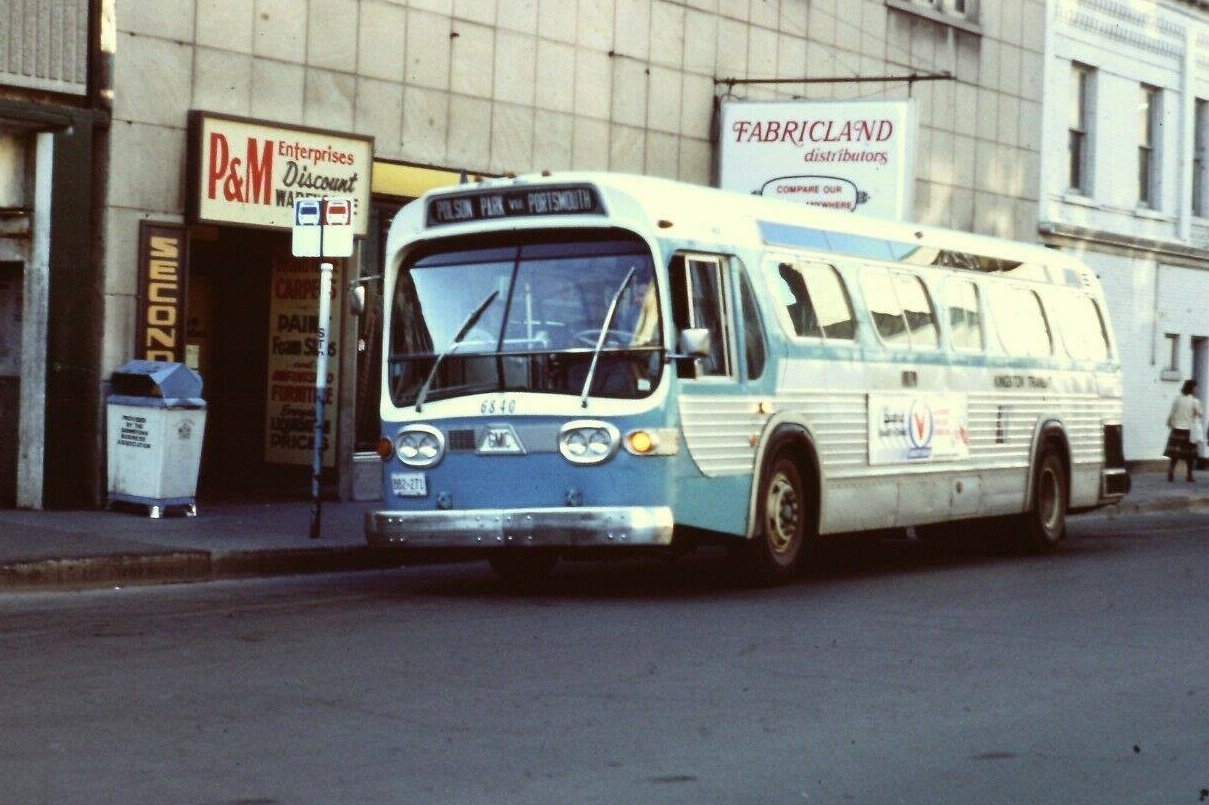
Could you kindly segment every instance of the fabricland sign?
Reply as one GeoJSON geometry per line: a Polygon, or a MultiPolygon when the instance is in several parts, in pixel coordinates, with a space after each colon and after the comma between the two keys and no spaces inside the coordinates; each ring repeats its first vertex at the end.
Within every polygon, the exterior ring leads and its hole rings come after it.
{"type": "Polygon", "coordinates": [[[335,196],[352,199],[354,235],[365,235],[368,227],[373,142],[372,138],[311,129],[278,126],[265,122],[194,111],[190,115],[189,220],[201,223],[225,223],[291,230],[295,222],[294,204],[296,199],[335,196]]]}
{"type": "Polygon", "coordinates": [[[725,189],[783,199],[816,206],[898,220],[905,219],[909,213],[914,172],[914,113],[910,101],[828,102],[762,102],[732,101],[722,103],[721,112],[719,187],[725,189]]]}

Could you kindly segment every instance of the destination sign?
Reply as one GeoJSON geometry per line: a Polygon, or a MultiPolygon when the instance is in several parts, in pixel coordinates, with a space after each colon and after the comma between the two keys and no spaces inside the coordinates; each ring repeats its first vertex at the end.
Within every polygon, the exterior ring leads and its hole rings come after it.
{"type": "Polygon", "coordinates": [[[426,223],[430,226],[519,217],[589,214],[603,214],[604,209],[596,189],[586,185],[569,185],[526,189],[482,190],[435,198],[428,202],[426,223]]]}

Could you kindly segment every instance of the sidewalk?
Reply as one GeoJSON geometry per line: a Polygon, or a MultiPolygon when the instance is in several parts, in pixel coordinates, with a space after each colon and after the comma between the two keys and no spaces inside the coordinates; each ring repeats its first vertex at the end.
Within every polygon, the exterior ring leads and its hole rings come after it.
{"type": "MultiPolygon", "coordinates": [[[[198,517],[173,515],[153,520],[137,510],[39,511],[0,509],[0,591],[75,588],[194,581],[396,567],[400,563],[388,553],[372,550],[363,541],[363,513],[381,504],[324,502],[321,509],[321,538],[310,540],[311,504],[309,500],[262,503],[216,503],[208,506],[204,500],[198,503],[198,517]]],[[[1118,507],[1099,510],[1113,517],[1148,511],[1185,509],[1209,504],[1209,472],[1202,473],[1197,483],[1167,482],[1163,472],[1134,471],[1132,491],[1118,507]]]]}

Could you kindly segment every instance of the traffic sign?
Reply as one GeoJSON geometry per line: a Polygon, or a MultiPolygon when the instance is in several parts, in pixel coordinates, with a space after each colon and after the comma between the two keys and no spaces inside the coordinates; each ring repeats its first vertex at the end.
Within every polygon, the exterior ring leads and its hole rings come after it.
{"type": "Polygon", "coordinates": [[[352,199],[346,198],[296,199],[294,205],[294,225],[292,231],[292,254],[297,257],[348,257],[352,255],[354,242],[353,207],[352,199]]]}
{"type": "Polygon", "coordinates": [[[324,225],[329,226],[344,226],[351,227],[352,223],[352,209],[351,202],[347,199],[328,199],[327,202],[324,217],[324,225]]]}
{"type": "Polygon", "coordinates": [[[298,199],[295,203],[295,227],[305,227],[321,225],[322,215],[322,201],[319,199],[298,199]]]}

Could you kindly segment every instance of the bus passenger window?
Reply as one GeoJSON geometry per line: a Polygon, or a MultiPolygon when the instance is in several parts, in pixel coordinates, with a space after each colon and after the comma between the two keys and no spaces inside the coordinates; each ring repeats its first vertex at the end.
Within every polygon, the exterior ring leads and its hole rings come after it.
{"type": "Polygon", "coordinates": [[[1072,359],[1102,362],[1108,360],[1110,353],[1104,322],[1098,306],[1094,300],[1085,296],[1067,293],[1062,293],[1058,298],[1055,321],[1068,354],[1072,359]]]}
{"type": "Polygon", "coordinates": [[[779,263],[778,272],[784,283],[782,289],[785,300],[785,307],[794,331],[799,336],[851,340],[855,338],[855,322],[849,300],[841,279],[831,266],[814,264],[801,266],[779,263]]]}
{"type": "Polygon", "coordinates": [[[1008,355],[1036,357],[1052,355],[1052,337],[1041,301],[1035,292],[1024,288],[1008,288],[997,288],[990,298],[992,315],[1001,345],[1008,355]]]}
{"type": "Polygon", "coordinates": [[[916,348],[936,348],[939,344],[939,335],[930,299],[921,279],[912,275],[898,274],[896,278],[896,288],[910,335],[911,347],[916,348]]]}
{"type": "Polygon", "coordinates": [[[862,284],[867,304],[879,335],[888,345],[919,349],[936,348],[940,342],[930,299],[921,279],[910,274],[896,272],[892,274],[876,269],[866,268],[863,276],[862,284]]]}
{"type": "Polygon", "coordinates": [[[977,286],[972,282],[967,280],[951,279],[946,286],[946,304],[948,309],[952,343],[954,349],[965,351],[980,351],[985,346],[979,304],[979,295],[977,286]]]}
{"type": "Polygon", "coordinates": [[[800,336],[813,337],[822,337],[822,332],[810,296],[806,281],[802,274],[789,263],[780,263],[778,269],[780,276],[784,282],[790,300],[785,306],[795,333],[800,336]]]}
{"type": "Polygon", "coordinates": [[[841,279],[833,267],[822,265],[814,265],[805,267],[808,284],[812,290],[817,315],[825,338],[851,340],[855,338],[855,321],[850,301],[841,279]]]}

